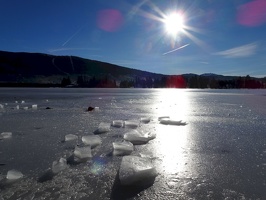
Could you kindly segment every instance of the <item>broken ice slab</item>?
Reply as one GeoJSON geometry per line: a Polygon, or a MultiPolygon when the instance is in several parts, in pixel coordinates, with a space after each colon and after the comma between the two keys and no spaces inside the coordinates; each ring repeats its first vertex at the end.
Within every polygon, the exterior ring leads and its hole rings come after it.
{"type": "Polygon", "coordinates": [[[94,110],[95,112],[99,112],[100,111],[99,107],[95,107],[94,110]]]}
{"type": "Polygon", "coordinates": [[[12,169],[14,170],[9,170],[7,173],[6,179],[7,178],[9,180],[15,180],[19,179],[23,177],[23,174],[19,171],[12,169]]]}
{"type": "Polygon", "coordinates": [[[151,119],[150,117],[144,117],[139,120],[143,123],[148,123],[152,120],[151,119]]]}
{"type": "Polygon", "coordinates": [[[69,134],[65,135],[65,141],[71,141],[79,139],[78,138],[78,136],[73,134],[69,134]]]}
{"type": "Polygon", "coordinates": [[[136,156],[123,156],[119,171],[119,178],[122,186],[123,185],[136,185],[140,183],[151,182],[153,183],[156,176],[157,176],[157,172],[150,159],[148,158],[144,158],[136,156]]]}
{"type": "Polygon", "coordinates": [[[15,109],[19,110],[19,106],[18,104],[15,108],[15,109]]]}
{"type": "Polygon", "coordinates": [[[124,127],[128,128],[132,128],[133,129],[139,127],[140,122],[139,121],[135,121],[131,120],[133,121],[129,120],[131,121],[125,121],[124,123],[124,127]]]}
{"type": "Polygon", "coordinates": [[[68,167],[67,162],[65,158],[60,158],[59,161],[53,161],[52,166],[52,172],[56,174],[59,173],[59,172],[64,170],[68,167]]]}
{"type": "Polygon", "coordinates": [[[4,107],[4,105],[0,104],[0,109],[3,109],[4,107]]]}
{"type": "Polygon", "coordinates": [[[112,124],[110,124],[114,127],[120,128],[124,126],[124,121],[122,120],[116,120],[112,121],[112,124]]]}
{"type": "Polygon", "coordinates": [[[37,104],[33,104],[32,107],[32,109],[37,109],[37,104]]]}
{"type": "Polygon", "coordinates": [[[26,102],[23,100],[22,99],[21,104],[24,104],[26,102]]]}
{"type": "Polygon", "coordinates": [[[90,145],[92,149],[93,148],[94,148],[102,143],[102,141],[100,137],[96,135],[86,135],[88,136],[83,136],[82,138],[82,142],[86,145],[90,145]]]}
{"type": "Polygon", "coordinates": [[[124,139],[128,141],[129,141],[135,145],[141,144],[145,144],[156,137],[157,136],[153,133],[149,132],[145,132],[134,130],[129,132],[128,132],[124,134],[124,139]]]}
{"type": "Polygon", "coordinates": [[[2,132],[0,136],[0,140],[1,138],[4,139],[11,138],[12,136],[12,132],[2,132]]]}
{"type": "Polygon", "coordinates": [[[105,133],[110,131],[110,123],[107,123],[101,122],[98,127],[98,129],[93,133],[98,134],[105,133]]]}
{"type": "Polygon", "coordinates": [[[74,154],[74,156],[81,160],[86,160],[92,157],[91,151],[91,147],[90,146],[87,146],[83,147],[75,147],[74,154]]]}
{"type": "Polygon", "coordinates": [[[176,120],[166,119],[162,119],[161,118],[160,123],[166,125],[171,125],[182,126],[187,125],[187,123],[182,121],[183,120],[176,120]]]}
{"type": "Polygon", "coordinates": [[[132,153],[134,149],[134,147],[132,143],[127,141],[122,141],[124,142],[113,142],[113,149],[114,147],[113,155],[118,156],[128,155],[132,153]]]}
{"type": "Polygon", "coordinates": [[[162,117],[158,117],[158,121],[160,121],[166,119],[170,119],[170,117],[168,116],[160,116],[162,117]]]}

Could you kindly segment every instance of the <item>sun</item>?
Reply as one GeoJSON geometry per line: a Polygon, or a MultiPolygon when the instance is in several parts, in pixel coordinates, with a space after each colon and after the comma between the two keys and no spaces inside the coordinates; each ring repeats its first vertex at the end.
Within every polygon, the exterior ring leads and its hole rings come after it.
{"type": "Polygon", "coordinates": [[[171,13],[171,14],[165,17],[164,20],[165,29],[167,33],[171,36],[175,37],[178,34],[183,31],[184,27],[184,16],[182,14],[178,13],[171,13]]]}

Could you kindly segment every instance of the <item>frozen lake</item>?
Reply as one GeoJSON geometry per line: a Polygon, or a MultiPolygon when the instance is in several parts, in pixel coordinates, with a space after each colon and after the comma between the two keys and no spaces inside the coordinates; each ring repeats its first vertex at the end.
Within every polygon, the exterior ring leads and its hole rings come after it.
{"type": "Polygon", "coordinates": [[[0,199],[121,199],[247,199],[266,199],[266,90],[194,90],[172,89],[84,89],[64,88],[35,89],[23,88],[0,88],[0,132],[12,132],[12,138],[1,138],[0,143],[0,199]],[[135,130],[152,132],[157,137],[143,145],[134,145],[134,151],[130,154],[150,159],[158,173],[153,183],[148,186],[142,187],[131,186],[125,187],[119,184],[118,172],[123,156],[112,156],[113,147],[112,142],[123,141],[123,135],[132,130],[132,127],[120,128],[111,126],[109,132],[97,135],[102,138],[102,143],[92,150],[92,158],[86,162],[68,164],[67,168],[55,175],[47,173],[52,166],[53,161],[59,160],[61,157],[66,158],[73,153],[75,146],[83,144],[80,137],[93,134],[101,122],[110,124],[115,120],[127,120],[138,121],[144,117],[150,117],[151,121],[147,123],[141,123],[135,130]],[[5,179],[7,172],[13,169],[18,170],[23,174],[23,178],[11,183],[5,179]],[[181,120],[188,124],[176,125],[166,125],[159,122],[157,117],[168,116],[174,120],[181,120]],[[67,134],[75,134],[79,139],[75,142],[62,142],[67,134]],[[86,112],[88,106],[99,107],[99,111],[86,112]],[[37,109],[33,109],[31,105],[37,105],[37,109]]]}

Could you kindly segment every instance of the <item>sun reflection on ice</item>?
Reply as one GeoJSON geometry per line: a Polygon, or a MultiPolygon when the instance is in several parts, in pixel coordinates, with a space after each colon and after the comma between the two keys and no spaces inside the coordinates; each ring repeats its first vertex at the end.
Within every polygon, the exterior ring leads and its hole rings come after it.
{"type": "MultiPolygon", "coordinates": [[[[156,128],[157,136],[157,142],[155,145],[155,150],[156,156],[160,157],[160,165],[158,166],[158,170],[165,174],[175,174],[180,172],[184,172],[186,167],[187,154],[188,134],[189,136],[188,126],[184,126],[168,125],[159,124],[156,128]]],[[[156,106],[155,112],[157,117],[164,116],[168,116],[172,119],[177,120],[182,120],[186,122],[188,115],[190,111],[189,100],[189,94],[185,90],[175,89],[165,89],[160,91],[159,89],[158,98],[154,106],[156,106]]]]}

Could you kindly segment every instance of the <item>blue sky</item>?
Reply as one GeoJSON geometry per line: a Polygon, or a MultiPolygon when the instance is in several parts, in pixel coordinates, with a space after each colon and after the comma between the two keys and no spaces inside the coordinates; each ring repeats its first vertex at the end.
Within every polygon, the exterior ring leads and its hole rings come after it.
{"type": "Polygon", "coordinates": [[[36,52],[57,55],[70,55],[107,62],[123,66],[162,74],[207,73],[214,73],[226,75],[249,75],[259,77],[266,77],[266,0],[153,0],[17,0],[0,0],[0,50],[16,52],[36,52]],[[173,12],[181,12],[184,19],[183,30],[174,35],[169,35],[166,30],[164,21],[165,17],[173,12]]]}

